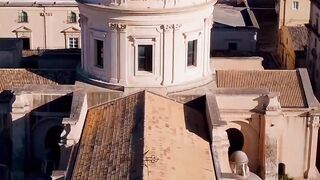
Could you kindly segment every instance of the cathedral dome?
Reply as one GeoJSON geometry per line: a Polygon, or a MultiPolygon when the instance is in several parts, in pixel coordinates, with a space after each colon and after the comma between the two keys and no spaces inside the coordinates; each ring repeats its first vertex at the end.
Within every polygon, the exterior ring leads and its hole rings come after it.
{"type": "Polygon", "coordinates": [[[189,7],[187,6],[193,7],[199,5],[210,3],[212,3],[212,0],[82,0],[82,3],[85,3],[94,4],[112,7],[123,9],[165,9],[172,8],[189,7]]]}
{"type": "Polygon", "coordinates": [[[133,87],[168,87],[185,85],[197,87],[213,80],[210,64],[210,31],[213,21],[212,17],[213,7],[216,0],[100,0],[78,0],[79,4],[80,15],[82,50],[82,68],[83,74],[91,80],[109,85],[118,85],[130,88],[133,87]]]}

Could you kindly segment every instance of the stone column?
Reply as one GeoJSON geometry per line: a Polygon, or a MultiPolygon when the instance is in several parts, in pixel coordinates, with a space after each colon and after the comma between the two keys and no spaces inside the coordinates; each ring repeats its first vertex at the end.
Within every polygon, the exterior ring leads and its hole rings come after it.
{"type": "Polygon", "coordinates": [[[173,59],[173,25],[164,25],[162,26],[163,32],[163,73],[163,78],[162,85],[167,85],[171,84],[172,80],[172,73],[173,65],[172,67],[173,59]]]}
{"type": "Polygon", "coordinates": [[[119,68],[119,83],[123,85],[126,85],[127,83],[127,26],[124,24],[120,24],[118,25],[119,33],[119,48],[118,46],[119,54],[118,52],[119,61],[118,61],[120,65],[119,68]]]}
{"type": "MultiPolygon", "coordinates": [[[[118,61],[117,63],[118,57],[118,44],[117,39],[118,41],[117,34],[118,24],[113,23],[109,23],[109,32],[110,32],[109,36],[110,42],[107,46],[109,45],[110,47],[110,67],[106,67],[107,70],[110,70],[110,75],[109,82],[112,83],[118,83],[118,61]]],[[[108,58],[107,59],[108,61],[108,58]]]]}
{"type": "Polygon", "coordinates": [[[26,96],[27,95],[15,95],[15,99],[12,104],[11,114],[12,122],[12,175],[12,179],[24,179],[25,162],[26,154],[25,149],[26,151],[26,145],[25,147],[26,139],[26,119],[25,115],[30,111],[30,108],[28,100],[26,96]]]}
{"type": "Polygon", "coordinates": [[[308,160],[307,169],[305,173],[305,178],[312,179],[319,179],[320,177],[320,175],[316,167],[317,149],[318,134],[319,126],[320,126],[319,121],[320,123],[319,118],[320,114],[317,114],[311,113],[308,122],[308,127],[310,134],[309,141],[308,156],[308,160]]]}

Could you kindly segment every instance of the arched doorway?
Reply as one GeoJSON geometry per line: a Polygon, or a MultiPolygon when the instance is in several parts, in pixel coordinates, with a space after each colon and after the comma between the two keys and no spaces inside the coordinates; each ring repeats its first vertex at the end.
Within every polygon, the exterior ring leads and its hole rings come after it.
{"type": "Polygon", "coordinates": [[[61,122],[63,120],[60,118],[55,118],[49,117],[51,118],[45,118],[41,120],[33,126],[31,133],[32,139],[32,155],[33,163],[32,161],[33,166],[32,171],[35,172],[40,172],[46,175],[50,176],[53,170],[59,169],[60,158],[61,154],[60,144],[61,140],[61,133],[63,132],[64,128],[61,122]]]}
{"type": "Polygon", "coordinates": [[[48,131],[45,137],[45,148],[46,158],[47,162],[49,162],[48,166],[48,170],[51,171],[58,168],[60,157],[60,149],[59,142],[61,141],[61,137],[60,136],[63,130],[63,127],[61,126],[52,126],[48,131]]]}
{"type": "Polygon", "coordinates": [[[242,132],[235,128],[231,128],[226,130],[228,137],[230,145],[228,152],[229,156],[234,152],[240,150],[242,150],[244,143],[244,137],[242,133],[242,132]]]}

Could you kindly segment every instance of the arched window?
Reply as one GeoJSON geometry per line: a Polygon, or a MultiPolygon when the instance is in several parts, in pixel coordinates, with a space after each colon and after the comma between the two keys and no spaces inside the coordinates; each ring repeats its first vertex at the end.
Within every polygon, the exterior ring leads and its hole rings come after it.
{"type": "Polygon", "coordinates": [[[21,11],[19,14],[18,20],[20,23],[24,23],[28,22],[28,15],[25,11],[21,11]]]}
{"type": "Polygon", "coordinates": [[[68,23],[76,23],[77,17],[76,13],[71,11],[69,14],[68,19],[68,23]]]}

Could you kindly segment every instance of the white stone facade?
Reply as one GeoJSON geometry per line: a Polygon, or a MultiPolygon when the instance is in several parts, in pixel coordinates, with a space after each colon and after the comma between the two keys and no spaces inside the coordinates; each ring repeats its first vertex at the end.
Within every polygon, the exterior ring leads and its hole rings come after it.
{"type": "Polygon", "coordinates": [[[91,77],[109,83],[123,85],[127,87],[159,87],[176,85],[199,80],[205,77],[210,77],[212,73],[209,64],[210,38],[210,31],[212,24],[212,19],[213,5],[216,1],[200,1],[188,0],[190,1],[170,2],[163,5],[164,1],[148,1],[102,2],[99,4],[79,3],[79,9],[81,14],[82,42],[83,47],[82,64],[82,69],[91,77]],[[97,46],[102,49],[98,50],[97,46]]]}
{"type": "Polygon", "coordinates": [[[77,4],[74,0],[48,0],[44,1],[6,0],[0,0],[0,29],[1,27],[0,36],[2,38],[23,38],[23,46],[25,50],[32,49],[54,49],[77,48],[81,47],[79,20],[79,12],[77,4]]]}

